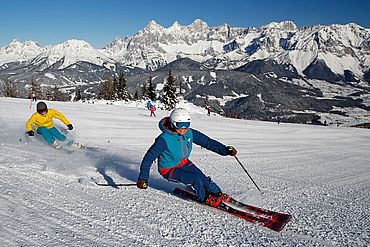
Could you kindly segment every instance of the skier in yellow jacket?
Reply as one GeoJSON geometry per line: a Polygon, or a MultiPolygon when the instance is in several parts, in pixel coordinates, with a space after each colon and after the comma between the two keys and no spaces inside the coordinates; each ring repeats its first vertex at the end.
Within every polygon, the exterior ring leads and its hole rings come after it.
{"type": "Polygon", "coordinates": [[[60,148],[60,146],[55,139],[57,139],[64,142],[67,138],[54,127],[52,119],[56,118],[63,122],[67,126],[69,130],[72,130],[73,128],[72,124],[68,121],[66,117],[59,112],[53,109],[48,109],[46,103],[40,101],[37,105],[37,112],[32,115],[26,124],[27,132],[29,136],[34,136],[34,132],[32,129],[32,125],[35,125],[37,133],[43,136],[47,143],[51,145],[55,148],[60,148]]]}

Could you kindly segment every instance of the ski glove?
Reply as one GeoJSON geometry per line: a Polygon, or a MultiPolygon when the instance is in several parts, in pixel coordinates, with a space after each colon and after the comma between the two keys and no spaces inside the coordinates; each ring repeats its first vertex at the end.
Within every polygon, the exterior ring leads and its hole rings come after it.
{"type": "Polygon", "coordinates": [[[147,189],[148,185],[148,182],[147,181],[143,179],[139,179],[137,182],[137,187],[141,189],[147,189]]]}
{"type": "Polygon", "coordinates": [[[35,131],[31,130],[26,133],[30,136],[34,136],[34,132],[35,131]]]}
{"type": "Polygon", "coordinates": [[[69,130],[72,130],[73,128],[72,124],[68,124],[67,126],[69,130]]]}
{"type": "Polygon", "coordinates": [[[230,146],[227,146],[228,151],[228,155],[232,156],[236,156],[237,152],[237,151],[234,147],[230,146]]]}

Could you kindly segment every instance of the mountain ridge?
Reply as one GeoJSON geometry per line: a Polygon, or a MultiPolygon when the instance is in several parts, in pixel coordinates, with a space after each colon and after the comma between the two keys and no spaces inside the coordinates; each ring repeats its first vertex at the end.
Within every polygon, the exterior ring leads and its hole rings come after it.
{"type": "MultiPolygon", "coordinates": [[[[211,27],[199,18],[189,25],[183,26],[177,22],[166,28],[151,20],[146,26],[131,37],[115,37],[111,43],[100,49],[93,48],[88,42],[81,40],[69,40],[57,45],[41,47],[34,41],[21,42],[15,39],[8,45],[0,49],[0,81],[11,80],[16,83],[20,94],[26,95],[32,79],[45,86],[60,86],[66,94],[72,96],[77,87],[81,87],[88,97],[96,97],[101,82],[116,75],[121,71],[126,71],[128,88],[132,94],[145,82],[150,75],[155,75],[153,82],[160,91],[169,69],[173,69],[179,83],[184,83],[183,96],[190,101],[202,105],[206,94],[214,98],[213,109],[230,114],[235,111],[242,117],[250,117],[262,119],[270,119],[275,115],[287,115],[292,116],[298,111],[302,112],[309,111],[322,116],[331,112],[340,112],[337,107],[353,107],[367,111],[370,104],[369,96],[370,78],[370,30],[353,23],[342,25],[337,24],[297,27],[292,21],[275,22],[259,27],[232,27],[227,24],[211,27]],[[282,94],[291,94],[290,109],[282,101],[282,97],[277,97],[278,91],[282,94]],[[319,107],[320,97],[326,97],[332,107],[319,107]],[[248,103],[259,111],[252,114],[247,108],[233,109],[248,103]],[[311,108],[306,103],[312,101],[313,96],[316,101],[311,108]],[[338,104],[336,97],[341,97],[342,103],[338,104]],[[307,106],[306,110],[298,104],[307,106]]],[[[351,115],[351,109],[345,109],[346,115],[351,115]]]]}

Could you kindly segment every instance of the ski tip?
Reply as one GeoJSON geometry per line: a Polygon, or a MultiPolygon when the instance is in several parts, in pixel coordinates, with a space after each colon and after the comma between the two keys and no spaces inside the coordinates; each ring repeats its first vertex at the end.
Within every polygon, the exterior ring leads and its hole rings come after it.
{"type": "Polygon", "coordinates": [[[277,232],[281,232],[290,221],[292,218],[292,216],[291,215],[287,215],[285,219],[283,221],[282,219],[278,220],[272,220],[268,222],[267,222],[265,226],[277,232]]]}
{"type": "Polygon", "coordinates": [[[272,219],[278,221],[282,221],[289,222],[292,218],[292,216],[288,214],[282,213],[275,213],[272,217],[272,219]]]}

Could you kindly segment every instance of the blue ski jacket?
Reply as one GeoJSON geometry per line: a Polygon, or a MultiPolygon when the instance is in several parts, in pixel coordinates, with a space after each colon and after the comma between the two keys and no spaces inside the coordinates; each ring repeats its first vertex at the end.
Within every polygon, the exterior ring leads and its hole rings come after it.
{"type": "Polygon", "coordinates": [[[155,140],[154,144],[150,147],[144,156],[141,164],[139,178],[137,179],[143,179],[148,180],[150,168],[154,160],[158,158],[158,170],[161,175],[164,176],[175,169],[185,165],[192,165],[191,161],[188,159],[192,150],[192,144],[194,143],[214,152],[224,156],[228,155],[227,147],[223,144],[210,138],[204,134],[194,129],[190,128],[186,131],[184,135],[182,136],[170,128],[170,122],[169,117],[164,117],[159,123],[159,127],[162,132],[155,140]]]}

